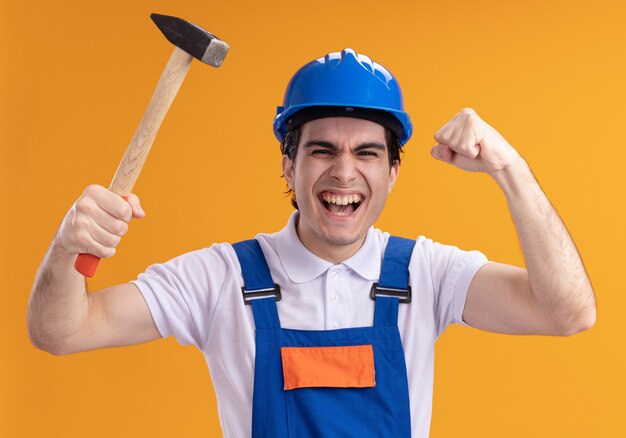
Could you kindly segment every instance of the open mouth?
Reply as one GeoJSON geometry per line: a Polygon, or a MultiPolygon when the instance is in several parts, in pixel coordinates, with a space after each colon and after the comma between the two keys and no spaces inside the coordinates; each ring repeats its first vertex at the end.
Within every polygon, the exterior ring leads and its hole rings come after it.
{"type": "Polygon", "coordinates": [[[347,195],[328,192],[322,192],[319,196],[324,208],[334,215],[339,216],[348,216],[355,212],[360,207],[362,200],[362,196],[359,194],[353,194],[347,195]]]}

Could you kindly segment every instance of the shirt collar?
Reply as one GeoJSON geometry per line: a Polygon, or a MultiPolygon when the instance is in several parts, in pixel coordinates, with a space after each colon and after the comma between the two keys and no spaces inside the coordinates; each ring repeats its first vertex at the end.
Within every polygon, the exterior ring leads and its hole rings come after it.
{"type": "MultiPolygon", "coordinates": [[[[300,213],[296,210],[291,216],[286,227],[276,234],[276,247],[282,265],[291,281],[295,283],[304,283],[312,280],[328,270],[334,264],[315,255],[304,246],[297,235],[296,226],[300,213]]],[[[364,278],[373,281],[379,277],[382,253],[379,242],[375,235],[373,225],[368,231],[363,245],[353,256],[341,263],[348,267],[364,278]]]]}

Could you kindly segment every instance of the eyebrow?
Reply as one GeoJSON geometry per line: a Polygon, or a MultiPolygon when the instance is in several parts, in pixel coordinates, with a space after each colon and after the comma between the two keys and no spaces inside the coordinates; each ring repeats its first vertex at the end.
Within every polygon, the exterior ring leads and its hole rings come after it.
{"type": "MultiPolygon", "coordinates": [[[[335,151],[339,149],[336,145],[330,142],[322,140],[311,140],[306,142],[303,146],[304,148],[321,147],[327,148],[331,150],[335,151]]],[[[384,144],[377,142],[365,142],[367,143],[362,143],[356,146],[352,151],[357,152],[366,149],[374,149],[382,151],[386,151],[386,147],[384,144]]]]}

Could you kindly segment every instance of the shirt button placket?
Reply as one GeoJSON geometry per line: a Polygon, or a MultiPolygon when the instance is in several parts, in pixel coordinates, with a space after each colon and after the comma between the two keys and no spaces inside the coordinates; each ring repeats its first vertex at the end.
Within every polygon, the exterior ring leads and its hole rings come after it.
{"type": "Polygon", "coordinates": [[[338,315],[339,317],[339,310],[337,306],[332,304],[338,303],[339,299],[338,291],[339,285],[339,273],[335,270],[331,270],[329,273],[328,289],[329,305],[327,305],[328,312],[327,317],[328,324],[328,328],[333,329],[339,329],[338,315]]]}

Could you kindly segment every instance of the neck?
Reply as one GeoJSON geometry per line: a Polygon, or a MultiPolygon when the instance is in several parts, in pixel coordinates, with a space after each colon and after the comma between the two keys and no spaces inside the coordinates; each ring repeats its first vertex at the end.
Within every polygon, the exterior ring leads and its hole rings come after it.
{"type": "Polygon", "coordinates": [[[337,242],[326,239],[309,232],[301,226],[300,221],[296,222],[296,231],[299,238],[303,245],[312,253],[321,258],[334,264],[338,264],[352,257],[361,247],[365,240],[366,234],[359,236],[356,240],[344,242],[337,242]]]}

